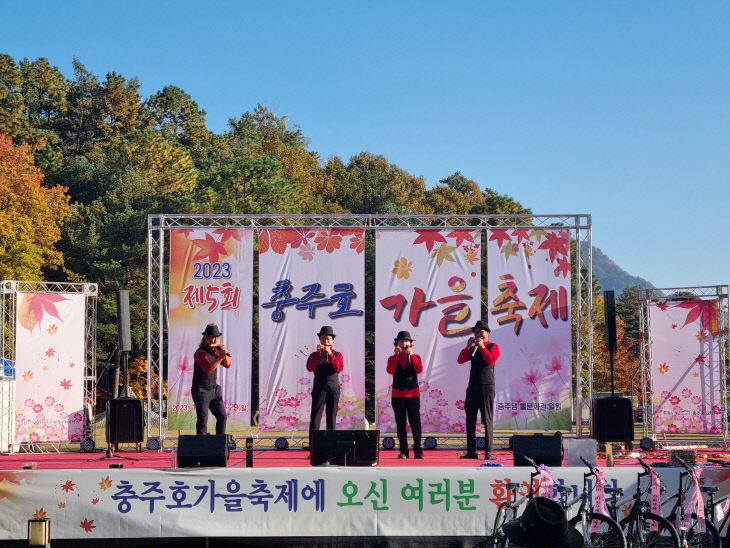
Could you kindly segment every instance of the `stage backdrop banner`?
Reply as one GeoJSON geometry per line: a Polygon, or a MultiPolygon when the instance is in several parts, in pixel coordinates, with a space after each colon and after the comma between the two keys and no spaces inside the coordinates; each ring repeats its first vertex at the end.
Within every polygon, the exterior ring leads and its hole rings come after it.
{"type": "Polygon", "coordinates": [[[312,384],[314,375],[306,370],[306,360],[319,343],[317,334],[323,325],[332,325],[335,333],[334,349],[343,354],[344,369],[340,376],[341,393],[337,418],[337,429],[363,429],[365,388],[364,375],[364,229],[297,228],[293,229],[259,229],[259,432],[280,431],[299,432],[309,429],[312,384]]]}
{"type": "Polygon", "coordinates": [[[16,442],[33,442],[78,441],[83,438],[83,427],[85,352],[85,296],[81,294],[47,293],[18,293],[16,320],[16,381],[15,394],[16,442]]]}
{"type": "Polygon", "coordinates": [[[678,300],[649,303],[651,367],[653,396],[652,405],[655,433],[720,433],[722,429],[722,415],[720,341],[718,330],[718,304],[716,300],[678,300]]]}
{"type": "Polygon", "coordinates": [[[489,325],[491,330],[491,340],[499,344],[501,355],[495,370],[496,382],[495,427],[502,429],[571,429],[571,288],[570,235],[569,230],[533,228],[489,228],[488,232],[487,253],[489,325]]]}
{"type": "Polygon", "coordinates": [[[391,402],[392,375],[386,372],[387,360],[394,352],[393,340],[401,329],[408,331],[415,340],[413,348],[423,361],[424,371],[419,377],[422,428],[424,432],[461,433],[465,430],[464,398],[469,375],[469,364],[457,365],[457,357],[471,335],[471,327],[480,317],[481,273],[481,234],[480,230],[450,229],[389,230],[383,229],[376,232],[376,419],[379,430],[395,432],[395,422],[391,402]]]}
{"type": "MultiPolygon", "coordinates": [[[[221,338],[232,357],[231,368],[218,368],[218,382],[222,387],[224,404],[228,415],[227,432],[248,430],[250,426],[253,268],[253,229],[236,228],[171,229],[168,356],[168,430],[194,429],[196,418],[191,392],[194,363],[193,357],[202,340],[202,333],[208,323],[216,323],[223,334],[221,338]]],[[[214,428],[215,419],[209,414],[209,428],[214,428]]]]}

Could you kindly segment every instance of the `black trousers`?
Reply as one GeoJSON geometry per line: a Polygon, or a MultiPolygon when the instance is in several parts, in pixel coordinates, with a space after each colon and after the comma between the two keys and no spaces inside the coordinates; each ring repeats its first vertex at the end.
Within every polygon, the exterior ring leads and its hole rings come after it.
{"type": "Polygon", "coordinates": [[[408,445],[406,419],[410,425],[413,439],[414,454],[418,454],[422,453],[421,438],[420,397],[393,397],[392,402],[397,428],[397,434],[401,453],[408,454],[408,445]]]}
{"type": "Polygon", "coordinates": [[[339,384],[330,383],[320,386],[315,386],[312,391],[312,404],[310,416],[310,425],[309,430],[319,430],[323,412],[326,407],[326,429],[335,429],[339,398],[340,398],[340,391],[339,384]]]}
{"type": "Polygon", "coordinates": [[[466,422],[467,453],[476,453],[476,426],[477,412],[481,413],[482,423],[485,429],[486,453],[490,453],[492,449],[493,425],[494,400],[495,396],[495,386],[490,384],[479,384],[467,387],[465,402],[466,422]]]}
{"type": "Polygon", "coordinates": [[[216,434],[225,434],[227,417],[222,397],[222,390],[220,385],[216,385],[214,389],[206,389],[198,387],[193,387],[191,391],[192,398],[196,408],[197,421],[196,422],[196,435],[207,435],[208,409],[216,419],[216,434]]]}

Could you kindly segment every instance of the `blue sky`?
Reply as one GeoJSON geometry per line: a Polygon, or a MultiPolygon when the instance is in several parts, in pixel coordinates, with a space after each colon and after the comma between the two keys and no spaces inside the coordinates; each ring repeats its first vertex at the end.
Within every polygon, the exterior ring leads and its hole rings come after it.
{"type": "Polygon", "coordinates": [[[228,117],[236,117],[262,103],[299,126],[323,159],[335,154],[345,159],[364,150],[381,155],[413,174],[424,176],[429,187],[457,170],[484,186],[511,195],[538,214],[588,213],[593,215],[593,242],[623,268],[663,288],[724,284],[730,281],[727,210],[730,152],[730,2],[710,2],[192,2],[181,0],[174,2],[5,2],[0,27],[0,49],[16,59],[46,57],[69,77],[74,56],[100,77],[111,71],[139,78],[145,97],[172,83],[184,89],[206,110],[209,129],[226,131],[228,117]]]}

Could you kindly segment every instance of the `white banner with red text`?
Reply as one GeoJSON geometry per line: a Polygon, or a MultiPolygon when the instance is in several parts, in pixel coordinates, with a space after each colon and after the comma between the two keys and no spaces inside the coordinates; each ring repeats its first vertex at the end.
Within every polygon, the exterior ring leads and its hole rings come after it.
{"type": "MultiPolygon", "coordinates": [[[[507,497],[506,482],[520,482],[520,494],[528,492],[530,467],[364,468],[342,467],[299,468],[123,469],[68,469],[0,471],[0,529],[6,539],[27,539],[28,519],[50,518],[52,539],[200,537],[445,536],[490,536],[497,508],[507,497]]],[[[605,482],[629,494],[635,491],[639,467],[605,468],[605,482]]],[[[569,485],[576,496],[583,488],[584,468],[565,467],[553,469],[554,486],[569,485]]],[[[730,469],[702,468],[703,486],[718,485],[721,494],[730,491],[730,469]]],[[[670,492],[676,492],[680,468],[657,468],[663,483],[670,492]]],[[[620,518],[627,514],[632,499],[626,494],[626,505],[619,507],[620,518]]],[[[648,487],[648,478],[642,479],[642,488],[648,487]]],[[[591,499],[593,480],[588,479],[591,499]]]]}
{"type": "Polygon", "coordinates": [[[649,303],[652,397],[652,409],[654,416],[654,430],[658,433],[722,433],[722,370],[717,300],[687,299],[678,299],[649,303]]]}
{"type": "Polygon", "coordinates": [[[570,232],[566,229],[526,228],[491,228],[487,230],[488,312],[491,340],[500,346],[501,356],[496,368],[495,428],[500,429],[571,429],[572,362],[571,341],[571,291],[570,232]]]}
{"type": "Polygon", "coordinates": [[[309,429],[313,374],[307,371],[306,364],[309,354],[315,351],[319,341],[317,334],[324,325],[332,326],[336,335],[333,348],[344,355],[344,369],[339,376],[341,390],[336,425],[338,429],[362,429],[364,424],[365,379],[364,374],[364,319],[365,301],[364,262],[364,229],[299,228],[295,229],[259,229],[259,432],[301,432],[309,429]]]}
{"type": "MultiPolygon", "coordinates": [[[[231,368],[218,367],[217,381],[222,387],[224,404],[228,416],[227,429],[229,433],[248,430],[250,426],[253,268],[253,229],[239,228],[201,228],[197,229],[174,229],[170,231],[170,244],[168,362],[168,430],[194,430],[196,418],[191,389],[194,365],[193,355],[201,343],[203,330],[210,323],[216,323],[222,333],[221,341],[225,343],[232,357],[231,368]]],[[[212,413],[209,417],[209,428],[215,428],[212,413]]]]}
{"type": "Polygon", "coordinates": [[[464,397],[469,375],[469,364],[457,365],[457,356],[471,335],[471,327],[480,318],[481,280],[481,230],[465,229],[418,229],[410,230],[382,229],[376,231],[375,367],[376,409],[376,428],[388,432],[396,431],[391,401],[392,376],[386,372],[387,359],[394,353],[393,341],[399,331],[409,331],[414,340],[413,351],[421,357],[424,369],[419,378],[422,432],[461,433],[465,431],[464,397]]]}

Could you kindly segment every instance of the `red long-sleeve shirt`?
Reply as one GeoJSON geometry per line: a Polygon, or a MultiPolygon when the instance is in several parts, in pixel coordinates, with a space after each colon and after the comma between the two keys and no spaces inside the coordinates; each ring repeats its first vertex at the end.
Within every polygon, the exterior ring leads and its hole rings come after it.
{"type": "MultiPolygon", "coordinates": [[[[487,365],[495,366],[500,354],[499,346],[497,344],[493,344],[490,351],[486,346],[481,349],[481,354],[487,365]]],[[[456,361],[460,364],[471,361],[473,346],[462,349],[456,361]]]]}
{"type": "MultiPolygon", "coordinates": [[[[344,368],[344,361],[342,353],[340,353],[332,349],[332,354],[327,354],[325,351],[325,361],[331,364],[336,373],[340,373],[344,368]]],[[[320,354],[318,351],[310,354],[306,364],[306,369],[311,372],[315,372],[315,371],[320,360],[320,354]]]]}
{"type": "MultiPolygon", "coordinates": [[[[392,375],[396,372],[396,367],[406,368],[408,364],[408,358],[407,354],[390,355],[386,367],[386,372],[392,375]]],[[[414,388],[401,390],[393,388],[391,393],[392,397],[420,397],[420,391],[417,386],[414,388]]],[[[411,354],[411,363],[417,375],[423,372],[423,365],[420,357],[416,354],[411,354]]]]}
{"type": "MultiPolygon", "coordinates": [[[[213,352],[216,356],[220,355],[219,347],[215,347],[211,348],[199,348],[194,355],[194,361],[206,374],[211,372],[218,366],[213,366],[213,363],[221,358],[213,358],[213,352]]],[[[225,356],[220,365],[226,368],[230,368],[231,364],[231,359],[229,356],[225,356]]]]}

